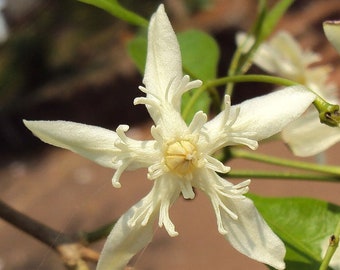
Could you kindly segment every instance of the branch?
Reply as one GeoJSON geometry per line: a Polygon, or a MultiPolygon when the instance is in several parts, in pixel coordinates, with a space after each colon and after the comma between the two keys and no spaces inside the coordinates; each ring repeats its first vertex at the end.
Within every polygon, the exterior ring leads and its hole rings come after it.
{"type": "Polygon", "coordinates": [[[16,210],[0,200],[0,217],[16,227],[21,230],[32,236],[43,243],[52,248],[55,249],[60,245],[65,244],[76,242],[80,240],[78,236],[74,235],[67,235],[59,231],[57,231],[39,222],[16,210]]]}
{"type": "Polygon", "coordinates": [[[99,255],[97,252],[84,246],[84,236],[80,234],[75,234],[69,235],[53,229],[16,210],[0,200],[0,217],[12,225],[28,234],[54,250],[60,255],[65,265],[68,269],[79,270],[87,270],[88,268],[84,260],[96,262],[98,261],[99,255]]]}

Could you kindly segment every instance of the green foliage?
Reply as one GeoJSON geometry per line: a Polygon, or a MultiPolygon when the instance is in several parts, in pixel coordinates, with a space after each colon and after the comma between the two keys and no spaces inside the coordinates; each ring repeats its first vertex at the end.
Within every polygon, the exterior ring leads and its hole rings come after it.
{"type": "Polygon", "coordinates": [[[209,35],[203,32],[196,30],[191,30],[178,34],[178,40],[181,48],[183,65],[185,72],[189,74],[191,77],[201,79],[199,80],[205,81],[216,78],[216,73],[219,56],[219,49],[217,44],[215,40],[209,35]]]}
{"type": "Polygon", "coordinates": [[[129,55],[132,60],[141,74],[144,74],[145,65],[146,61],[147,47],[147,40],[145,36],[137,36],[128,42],[127,49],[129,55]]]}
{"type": "MultiPolygon", "coordinates": [[[[201,79],[204,82],[216,78],[217,66],[220,54],[218,46],[215,40],[207,34],[203,32],[195,30],[179,33],[178,38],[182,53],[182,58],[184,71],[193,78],[201,79]]],[[[190,122],[195,113],[200,110],[208,113],[211,102],[211,99],[208,91],[200,92],[199,96],[195,95],[197,90],[193,90],[183,95],[182,102],[182,110],[185,111],[185,121],[190,122]],[[192,105],[188,105],[190,101],[195,96],[195,102],[191,102],[192,105]]]]}
{"type": "Polygon", "coordinates": [[[121,6],[117,0],[78,0],[81,2],[89,4],[105,10],[106,11],[110,13],[114,16],[120,19],[130,23],[134,25],[145,27],[148,25],[148,21],[137,14],[121,6]]]}
{"type": "Polygon", "coordinates": [[[249,196],[254,200],[256,206],[264,218],[274,231],[285,243],[287,249],[287,253],[285,258],[287,269],[311,270],[318,269],[321,263],[321,245],[325,240],[332,235],[337,224],[340,219],[340,207],[324,201],[307,198],[268,198],[253,195],[249,196]]]}

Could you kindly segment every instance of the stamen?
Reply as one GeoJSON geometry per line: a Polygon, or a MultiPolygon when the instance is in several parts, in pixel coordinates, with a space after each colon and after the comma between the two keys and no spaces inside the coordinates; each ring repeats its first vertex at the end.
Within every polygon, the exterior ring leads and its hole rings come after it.
{"type": "Polygon", "coordinates": [[[169,202],[167,202],[161,204],[159,220],[159,225],[161,228],[164,224],[164,226],[170,236],[173,237],[178,235],[178,232],[175,231],[175,227],[173,223],[171,221],[169,215],[169,202]]]}
{"type": "Polygon", "coordinates": [[[148,179],[153,180],[157,179],[158,178],[164,174],[164,173],[168,171],[167,167],[162,163],[164,162],[158,162],[148,167],[148,173],[147,175],[148,179]]]}
{"type": "Polygon", "coordinates": [[[207,115],[201,111],[200,111],[196,113],[195,114],[189,126],[189,129],[191,133],[198,132],[202,129],[203,125],[207,122],[207,115]]]}
{"type": "Polygon", "coordinates": [[[232,139],[231,142],[236,145],[238,144],[242,144],[248,146],[250,149],[255,150],[258,148],[258,142],[252,139],[247,138],[242,134],[237,134],[233,133],[230,135],[232,139]]]}
{"type": "Polygon", "coordinates": [[[127,125],[119,125],[116,130],[116,132],[120,139],[125,143],[127,142],[128,138],[125,133],[129,130],[129,126],[127,125]]]}
{"type": "Polygon", "coordinates": [[[205,159],[208,162],[205,164],[206,168],[208,168],[214,171],[222,173],[227,173],[232,169],[229,167],[224,165],[223,163],[216,159],[206,154],[205,159]]]}
{"type": "Polygon", "coordinates": [[[143,219],[141,223],[142,226],[145,226],[149,220],[152,213],[153,213],[154,209],[152,201],[148,200],[144,202],[143,205],[136,209],[133,215],[128,221],[128,226],[132,227],[135,226],[139,219],[140,220],[142,217],[143,219]]]}
{"type": "Polygon", "coordinates": [[[231,101],[230,97],[229,95],[225,95],[224,97],[224,101],[225,107],[223,113],[223,117],[221,123],[221,130],[224,129],[227,122],[229,118],[230,113],[231,101]]]}
{"type": "Polygon", "coordinates": [[[134,105],[138,105],[142,104],[151,106],[152,107],[158,108],[160,107],[158,102],[155,100],[149,98],[143,97],[139,97],[134,99],[134,105]]]}
{"type": "Polygon", "coordinates": [[[123,162],[124,161],[119,161],[117,162],[118,166],[115,173],[114,174],[112,179],[112,183],[113,187],[118,188],[122,187],[119,181],[119,180],[122,174],[129,165],[131,163],[127,161],[123,162]]]}
{"type": "Polygon", "coordinates": [[[168,84],[165,92],[165,96],[164,97],[166,101],[169,101],[169,93],[172,85],[175,79],[175,77],[171,79],[170,80],[168,84]]]}
{"type": "Polygon", "coordinates": [[[185,199],[194,199],[195,195],[194,191],[193,190],[192,184],[188,181],[180,181],[181,190],[182,194],[185,199]]]}

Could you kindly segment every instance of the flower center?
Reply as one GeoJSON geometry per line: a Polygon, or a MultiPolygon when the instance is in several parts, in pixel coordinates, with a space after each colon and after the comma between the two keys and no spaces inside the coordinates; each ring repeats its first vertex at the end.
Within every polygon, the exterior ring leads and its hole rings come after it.
{"type": "Polygon", "coordinates": [[[169,170],[176,174],[180,176],[185,177],[191,178],[192,174],[192,170],[196,167],[197,159],[197,153],[196,146],[188,140],[182,140],[169,144],[165,152],[165,163],[169,170]]]}

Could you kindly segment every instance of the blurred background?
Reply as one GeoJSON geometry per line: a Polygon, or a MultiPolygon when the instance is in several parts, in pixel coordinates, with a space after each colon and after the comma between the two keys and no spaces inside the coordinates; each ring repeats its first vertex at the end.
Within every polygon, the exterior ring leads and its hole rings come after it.
{"type": "MultiPolygon", "coordinates": [[[[98,166],[71,153],[46,145],[31,135],[22,124],[22,119],[69,120],[113,129],[123,123],[131,125],[130,136],[142,139],[148,137],[149,119],[143,106],[133,106],[133,98],[142,94],[137,87],[142,84],[142,78],[126,52],[126,44],[135,34],[138,29],[119,20],[104,11],[73,0],[0,0],[3,30],[0,38],[0,198],[17,209],[61,231],[67,232],[88,231],[117,218],[149,191],[152,183],[145,178],[145,171],[125,173],[121,181],[123,187],[118,190],[111,186],[112,171],[98,166]]],[[[170,213],[180,235],[175,238],[169,238],[163,229],[157,229],[154,240],[132,263],[133,269],[197,269],[267,269],[262,265],[251,261],[231,249],[217,232],[215,218],[208,200],[199,192],[197,198],[190,202],[179,200],[170,213]]],[[[219,73],[224,76],[235,47],[234,36],[237,31],[249,29],[255,19],[257,0],[190,0],[146,1],[120,0],[122,4],[148,19],[160,2],[164,2],[176,32],[196,27],[213,35],[219,43],[221,54],[219,73]]],[[[331,63],[334,67],[331,80],[340,84],[340,58],[324,37],[321,24],[325,19],[340,19],[340,2],[336,0],[297,0],[278,24],[277,30],[287,30],[299,39],[303,47],[315,50],[323,56],[323,63],[331,63]]],[[[64,268],[59,257],[42,244],[0,220],[0,270],[39,269],[60,270],[64,268]]],[[[312,183],[285,181],[254,180],[250,190],[256,194],[276,196],[306,196],[323,199],[340,204],[339,188],[336,184],[312,183]]],[[[240,91],[236,93],[234,102],[262,93],[267,86],[243,84],[240,91]]],[[[268,143],[259,149],[263,152],[292,157],[288,149],[281,143],[268,143]]],[[[325,154],[329,164],[339,165],[339,144],[325,154]]],[[[235,161],[231,164],[237,168],[258,168],[255,163],[235,161]]],[[[100,251],[102,245],[101,241],[95,248],[100,251]]],[[[268,1],[271,6],[279,1],[268,1]]]]}

